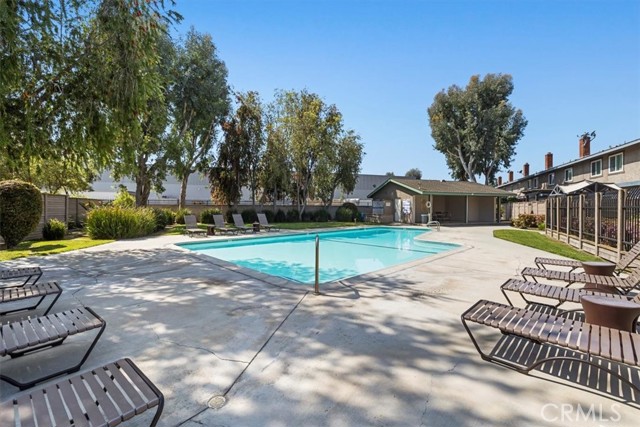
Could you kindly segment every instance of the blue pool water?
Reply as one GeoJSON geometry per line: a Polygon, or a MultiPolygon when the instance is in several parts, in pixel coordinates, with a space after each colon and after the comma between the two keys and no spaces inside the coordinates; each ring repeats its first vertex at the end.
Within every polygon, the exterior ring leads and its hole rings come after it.
{"type": "Polygon", "coordinates": [[[317,234],[320,239],[320,282],[324,283],[343,279],[427,257],[459,247],[455,244],[414,240],[418,236],[423,234],[429,230],[391,227],[372,227],[370,228],[257,238],[239,239],[224,241],[187,243],[179,244],[181,247],[271,275],[303,283],[315,283],[315,238],[317,234]]]}

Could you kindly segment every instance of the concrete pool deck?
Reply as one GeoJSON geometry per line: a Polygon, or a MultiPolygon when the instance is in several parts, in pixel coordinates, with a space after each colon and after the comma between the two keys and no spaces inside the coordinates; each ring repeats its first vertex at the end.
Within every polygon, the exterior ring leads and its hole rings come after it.
{"type": "MultiPolygon", "coordinates": [[[[637,426],[638,410],[619,401],[573,387],[560,380],[541,374],[527,376],[480,360],[460,321],[460,314],[480,298],[504,302],[498,286],[545,252],[492,238],[493,227],[444,227],[427,239],[463,244],[463,249],[322,288],[323,295],[315,296],[311,287],[264,279],[242,270],[172,246],[190,239],[183,236],[167,236],[123,241],[58,255],[3,263],[3,267],[37,264],[46,272],[41,280],[56,281],[65,289],[53,312],[83,305],[91,307],[107,321],[107,328],[82,370],[98,366],[122,357],[131,357],[165,394],[165,407],[159,426],[216,426],[566,426],[637,426]]],[[[81,339],[29,357],[31,362],[53,363],[76,355],[81,339]]],[[[15,395],[18,389],[0,382],[0,402],[15,395]]],[[[152,413],[138,417],[126,425],[148,425],[152,413]]]]}

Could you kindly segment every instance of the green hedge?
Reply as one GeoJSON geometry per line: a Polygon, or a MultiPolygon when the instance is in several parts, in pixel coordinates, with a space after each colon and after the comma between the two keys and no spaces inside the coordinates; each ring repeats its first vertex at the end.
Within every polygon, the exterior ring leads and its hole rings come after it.
{"type": "Polygon", "coordinates": [[[51,241],[52,240],[60,240],[64,239],[67,229],[66,224],[59,220],[54,218],[47,221],[42,230],[43,240],[51,241]]]}
{"type": "Polygon", "coordinates": [[[86,230],[90,237],[94,239],[119,239],[140,237],[148,235],[154,232],[156,228],[156,216],[151,208],[122,208],[114,206],[107,206],[94,209],[88,213],[86,224],[86,230]]]}
{"type": "Polygon", "coordinates": [[[529,228],[540,228],[540,226],[545,224],[545,215],[525,214],[520,214],[517,218],[512,220],[512,225],[515,227],[524,229],[529,228]]]}
{"type": "Polygon", "coordinates": [[[16,180],[0,181],[0,233],[6,244],[7,248],[15,247],[19,243],[30,233],[36,228],[42,214],[42,196],[40,190],[32,184],[22,181],[16,180]]]}
{"type": "Polygon", "coordinates": [[[202,211],[200,215],[199,222],[205,224],[214,224],[213,215],[221,214],[222,213],[220,209],[216,208],[210,208],[202,211]]]}
{"type": "Polygon", "coordinates": [[[175,213],[171,210],[166,208],[162,209],[158,208],[153,208],[154,216],[155,216],[156,226],[155,230],[158,231],[162,230],[168,225],[174,224],[175,220],[175,213]]]}
{"type": "Polygon", "coordinates": [[[189,209],[185,208],[181,208],[183,209],[178,209],[175,214],[175,223],[180,224],[185,224],[184,217],[186,215],[192,215],[192,213],[189,209]]]}

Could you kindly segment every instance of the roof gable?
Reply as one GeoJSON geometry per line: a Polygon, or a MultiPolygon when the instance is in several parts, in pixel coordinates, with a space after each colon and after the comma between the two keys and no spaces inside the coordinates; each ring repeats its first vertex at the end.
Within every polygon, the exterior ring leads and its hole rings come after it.
{"type": "Polygon", "coordinates": [[[376,193],[389,184],[395,184],[417,195],[437,194],[442,195],[460,195],[491,196],[506,197],[514,195],[513,193],[477,183],[465,181],[427,180],[420,180],[404,178],[390,178],[371,192],[367,197],[372,198],[376,193]]]}

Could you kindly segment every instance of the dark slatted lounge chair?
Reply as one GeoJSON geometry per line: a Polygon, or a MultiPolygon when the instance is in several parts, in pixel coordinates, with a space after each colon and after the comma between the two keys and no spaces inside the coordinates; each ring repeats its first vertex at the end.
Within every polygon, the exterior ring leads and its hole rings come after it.
{"type": "MultiPolygon", "coordinates": [[[[39,280],[43,273],[40,267],[25,267],[23,268],[0,269],[0,281],[4,282],[7,281],[12,281],[16,279],[20,279],[25,278],[24,282],[18,286],[23,286],[28,283],[35,284],[39,280]]],[[[3,283],[0,283],[0,286],[17,286],[3,283]]]]}
{"type": "Polygon", "coordinates": [[[236,228],[244,233],[246,233],[249,231],[253,231],[253,227],[246,227],[242,218],[241,214],[232,214],[234,225],[236,228]]]}
{"type": "Polygon", "coordinates": [[[260,223],[260,227],[266,229],[268,232],[273,231],[280,231],[280,229],[274,226],[270,225],[269,224],[266,215],[263,213],[258,213],[257,215],[259,223],[260,223]]]}
{"type": "Polygon", "coordinates": [[[194,235],[201,235],[206,236],[207,232],[206,230],[197,227],[197,221],[195,215],[184,215],[185,227],[185,232],[191,237],[194,235]]]}
{"type": "Polygon", "coordinates": [[[618,293],[614,291],[608,292],[606,290],[577,288],[572,288],[543,283],[532,282],[518,279],[509,279],[501,285],[501,291],[510,305],[514,305],[508,296],[507,292],[511,292],[519,294],[526,304],[542,304],[539,302],[535,302],[527,298],[527,296],[555,300],[557,304],[550,304],[542,303],[545,305],[557,307],[566,302],[580,303],[580,297],[587,295],[596,295],[614,299],[625,300],[631,300],[640,303],[640,294],[632,299],[627,295],[618,293]]]}
{"type": "Polygon", "coordinates": [[[534,283],[539,278],[543,278],[551,280],[557,280],[566,282],[568,287],[574,283],[582,283],[599,287],[616,289],[623,293],[627,293],[636,288],[640,285],[640,269],[636,269],[628,276],[624,278],[613,276],[596,275],[581,273],[572,273],[564,271],[550,270],[527,267],[522,270],[521,275],[526,281],[528,275],[534,283]]]}
{"type": "Polygon", "coordinates": [[[164,397],[160,391],[130,359],[122,359],[104,366],[88,371],[15,397],[8,401],[0,403],[0,425],[8,427],[45,426],[104,427],[117,425],[157,406],[155,415],[150,425],[156,426],[164,407],[164,397]]]}
{"type": "MultiPolygon", "coordinates": [[[[570,268],[569,272],[573,272],[576,268],[582,268],[582,263],[581,261],[552,258],[537,257],[534,262],[538,268],[546,269],[546,266],[553,266],[568,267],[570,268]]],[[[619,273],[629,268],[634,261],[640,256],[640,240],[616,263],[616,273],[619,273]]]]}
{"type": "Polygon", "coordinates": [[[99,329],[97,334],[79,363],[71,367],[60,370],[26,382],[21,382],[11,377],[0,369],[0,379],[9,383],[21,389],[26,389],[38,383],[60,375],[76,372],[87,359],[105,328],[106,322],[92,310],[87,307],[83,307],[66,311],[3,324],[0,331],[0,357],[10,356],[12,358],[19,357],[45,348],[62,344],[68,337],[84,332],[99,329]]]}
{"type": "Polygon", "coordinates": [[[595,325],[565,316],[513,307],[485,300],[480,300],[461,315],[461,320],[482,359],[510,368],[522,373],[527,373],[544,363],[565,360],[577,363],[584,363],[603,370],[634,388],[636,393],[640,392],[639,387],[613,369],[608,369],[606,364],[600,363],[590,357],[606,359],[636,368],[640,367],[640,334],[632,332],[595,325]],[[540,358],[532,361],[528,358],[519,359],[520,363],[492,352],[483,352],[468,324],[476,324],[498,329],[504,334],[527,339],[535,343],[546,344],[571,351],[563,352],[550,352],[554,356],[540,358]]]}
{"type": "Polygon", "coordinates": [[[31,284],[15,287],[8,287],[0,288],[0,305],[10,305],[12,308],[5,310],[0,309],[0,315],[5,315],[11,313],[28,310],[33,310],[37,308],[47,296],[51,295],[55,296],[44,313],[45,316],[61,295],[62,290],[56,282],[50,282],[48,283],[41,283],[31,284]],[[17,308],[15,304],[8,304],[24,300],[34,299],[39,298],[35,304],[27,307],[21,307],[17,308]]]}
{"type": "Polygon", "coordinates": [[[213,217],[214,222],[216,231],[227,234],[236,234],[238,233],[238,229],[226,226],[224,220],[223,216],[220,214],[214,214],[213,217]]]}

